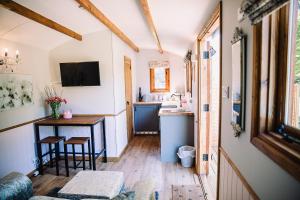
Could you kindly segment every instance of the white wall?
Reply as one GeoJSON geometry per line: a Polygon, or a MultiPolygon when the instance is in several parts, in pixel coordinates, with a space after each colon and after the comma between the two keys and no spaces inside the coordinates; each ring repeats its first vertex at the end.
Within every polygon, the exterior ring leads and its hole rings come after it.
{"type": "Polygon", "coordinates": [[[246,90],[246,131],[238,138],[234,138],[232,128],[230,124],[230,117],[227,116],[231,113],[231,99],[222,99],[222,114],[221,137],[221,145],[225,150],[254,190],[261,199],[270,199],[274,200],[289,199],[299,199],[300,195],[300,183],[288,173],[279,166],[250,143],[251,119],[252,71],[252,44],[253,42],[252,27],[248,19],[239,24],[237,20],[237,10],[243,0],[225,0],[223,3],[223,40],[222,44],[223,52],[222,60],[223,64],[222,81],[223,86],[231,86],[231,42],[235,26],[239,26],[247,35],[247,53],[246,90]]]}
{"type": "Polygon", "coordinates": [[[113,94],[114,86],[113,75],[112,58],[111,31],[103,31],[85,35],[84,34],[83,41],[71,40],[50,51],[51,76],[53,82],[57,83],[61,86],[59,63],[66,62],[96,61],[99,61],[100,75],[101,86],[75,87],[63,87],[63,95],[68,101],[68,105],[65,107],[70,107],[74,113],[85,114],[114,114],[114,98],[113,94]]]}
{"type": "MultiPolygon", "coordinates": [[[[169,60],[170,64],[170,92],[172,93],[179,89],[184,89],[185,85],[185,71],[183,57],[176,55],[171,53],[165,52],[161,54],[156,50],[141,50],[138,55],[137,53],[136,62],[136,92],[138,92],[138,88],[141,87],[142,89],[142,93],[145,94],[150,94],[150,80],[149,61],[157,60],[160,61],[169,60]]],[[[136,97],[137,99],[138,94],[136,93],[135,99],[136,97]]]]}
{"type": "MultiPolygon", "coordinates": [[[[50,51],[50,58],[52,74],[52,81],[58,84],[55,85],[61,86],[60,79],[59,63],[64,62],[97,61],[99,61],[100,67],[100,72],[101,86],[83,87],[62,87],[63,95],[68,101],[68,105],[62,107],[72,109],[73,113],[82,114],[105,114],[116,115],[114,116],[106,117],[106,126],[107,152],[109,157],[118,157],[127,144],[127,137],[125,103],[124,65],[124,56],[131,57],[133,66],[135,66],[135,53],[125,44],[110,31],[107,30],[86,35],[83,36],[83,40],[80,42],[73,40],[69,41],[50,51]],[[120,114],[121,110],[124,112],[120,114]]],[[[62,134],[72,136],[79,131],[82,136],[89,135],[89,129],[85,129],[76,127],[71,127],[67,128],[59,128],[62,134]]],[[[99,144],[95,146],[98,151],[100,149],[99,144]]],[[[99,135],[97,135],[96,141],[100,141],[99,135]]],[[[95,133],[99,133],[98,129],[95,133]]]]}
{"type": "MultiPolygon", "coordinates": [[[[66,105],[62,105],[62,110],[67,109],[71,109],[74,114],[114,114],[114,98],[113,94],[114,86],[112,60],[112,50],[111,39],[112,35],[110,31],[103,31],[84,35],[82,41],[71,40],[51,50],[49,53],[51,72],[51,80],[56,86],[62,90],[62,96],[67,99],[68,103],[66,105]],[[99,61],[100,75],[101,86],[75,87],[61,87],[61,80],[59,64],[65,62],[82,62],[84,61],[99,61]]],[[[107,147],[108,156],[115,156],[116,152],[114,138],[110,138],[115,128],[115,121],[107,117],[106,121],[107,147]]],[[[90,128],[66,127],[61,127],[59,130],[61,135],[65,135],[68,138],[74,136],[90,136],[90,128]]],[[[95,140],[96,152],[100,152],[100,126],[96,126],[95,133],[95,140]]]]}
{"type": "MultiPolygon", "coordinates": [[[[72,109],[73,113],[84,114],[111,114],[117,116],[112,116],[106,117],[107,152],[109,157],[118,157],[122,152],[127,144],[126,112],[118,113],[125,109],[124,62],[124,56],[131,58],[133,74],[133,87],[136,81],[134,76],[136,53],[109,31],[103,31],[82,36],[84,41],[71,40],[48,52],[37,48],[10,42],[5,40],[0,40],[0,49],[7,48],[12,51],[19,50],[21,55],[22,62],[18,67],[20,73],[31,74],[33,78],[34,94],[34,103],[33,105],[0,113],[0,129],[46,116],[47,110],[41,95],[44,91],[44,87],[51,83],[61,88],[60,77],[59,62],[100,61],[100,70],[101,86],[85,87],[74,87],[62,88],[63,96],[68,100],[68,104],[62,106],[62,109],[72,109]]],[[[24,126],[0,133],[0,178],[12,171],[17,171],[27,174],[36,168],[33,161],[36,154],[33,124],[29,124],[24,126]]],[[[61,127],[59,130],[60,134],[68,137],[75,136],[89,136],[90,132],[89,128],[68,127],[61,127]]],[[[95,126],[96,153],[100,148],[100,126],[95,126]]],[[[53,134],[53,128],[41,128],[41,137],[53,134]]]]}
{"type": "MultiPolygon", "coordinates": [[[[113,33],[112,38],[113,59],[113,63],[114,69],[113,67],[114,75],[114,86],[115,108],[115,113],[117,113],[125,109],[126,108],[125,99],[125,87],[124,68],[124,56],[125,56],[131,59],[132,75],[132,85],[133,87],[136,83],[136,78],[135,74],[136,66],[136,57],[138,54],[134,51],[127,45],[123,42],[116,36],[113,33]]],[[[135,97],[136,88],[134,86],[133,89],[133,97],[135,97]]],[[[135,98],[132,99],[135,100],[135,98]]]]}
{"type": "Polygon", "coordinates": [[[116,155],[119,157],[122,153],[123,151],[126,147],[128,143],[127,130],[127,123],[126,112],[122,112],[121,114],[115,117],[114,116],[115,122],[115,129],[116,147],[116,155]]]}
{"type": "Polygon", "coordinates": [[[21,63],[17,67],[16,73],[32,75],[33,86],[34,104],[32,105],[21,107],[3,112],[0,112],[0,129],[8,127],[38,118],[46,116],[45,104],[41,99],[41,94],[43,93],[45,85],[50,83],[48,52],[37,48],[0,39],[0,52],[2,56],[5,53],[1,50],[8,49],[10,56],[14,56],[16,50],[19,50],[21,59],[21,63]]]}
{"type": "Polygon", "coordinates": [[[113,33],[112,38],[113,67],[114,81],[114,88],[115,110],[115,114],[120,114],[115,117],[115,124],[116,128],[115,132],[116,136],[116,155],[120,156],[120,155],[128,143],[127,132],[127,121],[125,109],[126,109],[125,88],[124,64],[124,56],[125,56],[131,59],[132,79],[132,83],[133,89],[132,93],[133,97],[133,101],[135,101],[135,79],[136,77],[134,76],[136,67],[136,53],[127,45],[123,42],[116,36],[113,33]]]}
{"type": "MultiPolygon", "coordinates": [[[[0,49],[8,48],[9,52],[10,53],[14,54],[17,49],[20,51],[21,63],[17,67],[17,73],[29,74],[32,75],[33,85],[34,104],[29,106],[22,107],[2,112],[0,112],[0,129],[1,129],[29,121],[46,116],[46,111],[44,102],[41,96],[43,93],[45,86],[50,83],[50,76],[48,52],[37,48],[0,39],[0,49]]],[[[26,174],[32,171],[35,167],[33,160],[35,159],[35,144],[33,123],[28,125],[13,129],[0,133],[0,178],[12,171],[18,171],[26,174]]],[[[52,133],[52,129],[43,129],[43,134],[47,135],[52,133]]]]}

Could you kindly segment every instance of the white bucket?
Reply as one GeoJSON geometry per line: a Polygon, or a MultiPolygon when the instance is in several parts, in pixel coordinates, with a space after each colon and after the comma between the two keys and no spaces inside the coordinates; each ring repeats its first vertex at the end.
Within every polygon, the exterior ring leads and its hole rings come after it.
{"type": "Polygon", "coordinates": [[[178,151],[179,154],[183,156],[194,156],[195,158],[195,147],[189,146],[181,146],[178,151]]]}
{"type": "Polygon", "coordinates": [[[180,147],[177,154],[180,159],[181,159],[181,163],[183,167],[189,168],[193,166],[194,164],[195,152],[195,148],[191,146],[183,146],[181,147],[180,147]]]}

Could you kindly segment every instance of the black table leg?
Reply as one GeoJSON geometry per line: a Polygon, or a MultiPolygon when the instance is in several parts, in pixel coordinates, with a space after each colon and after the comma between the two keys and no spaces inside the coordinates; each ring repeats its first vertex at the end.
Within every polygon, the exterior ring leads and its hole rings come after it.
{"type": "Polygon", "coordinates": [[[104,155],[103,157],[105,158],[103,160],[106,164],[107,162],[107,155],[106,140],[105,125],[105,119],[103,119],[102,122],[102,131],[103,143],[104,153],[103,151],[104,155]]]}
{"type": "Polygon", "coordinates": [[[92,153],[92,162],[93,170],[96,170],[95,154],[95,147],[94,132],[94,126],[92,126],[94,125],[90,126],[91,130],[91,139],[92,153]]]}
{"type": "Polygon", "coordinates": [[[53,166],[53,162],[52,153],[53,155],[52,148],[52,144],[50,143],[48,144],[49,148],[49,153],[50,161],[50,165],[51,169],[53,166]]]}
{"type": "Polygon", "coordinates": [[[89,156],[88,154],[89,158],[89,169],[91,170],[92,169],[91,160],[91,153],[90,140],[88,140],[88,152],[89,156]]]}
{"type": "Polygon", "coordinates": [[[83,170],[85,170],[85,151],[84,144],[80,145],[82,146],[82,160],[83,166],[83,170]]]}
{"type": "Polygon", "coordinates": [[[42,176],[43,172],[43,166],[42,153],[41,144],[39,143],[40,139],[39,126],[37,125],[35,125],[35,132],[36,146],[37,150],[38,162],[39,160],[38,164],[38,168],[39,174],[41,174],[42,176]]]}
{"type": "Polygon", "coordinates": [[[66,176],[69,177],[69,172],[68,157],[67,144],[64,144],[64,151],[65,157],[64,155],[65,159],[65,162],[66,176]]]}
{"type": "Polygon", "coordinates": [[[54,127],[55,136],[58,137],[59,135],[58,128],[59,127],[55,126],[54,127]]]}
{"type": "Polygon", "coordinates": [[[56,175],[59,176],[59,159],[60,161],[59,157],[59,153],[60,155],[59,150],[59,142],[55,144],[55,159],[56,171],[56,175]]]}
{"type": "MultiPolygon", "coordinates": [[[[58,126],[54,126],[55,136],[58,137],[59,135],[59,133],[58,126]]],[[[60,152],[60,147],[58,145],[58,152],[60,152]]],[[[60,158],[59,159],[60,161],[60,158]]]]}
{"type": "Polygon", "coordinates": [[[76,145],[72,144],[73,158],[73,167],[75,170],[77,166],[76,165],[76,159],[75,150],[75,146],[76,145]]]}

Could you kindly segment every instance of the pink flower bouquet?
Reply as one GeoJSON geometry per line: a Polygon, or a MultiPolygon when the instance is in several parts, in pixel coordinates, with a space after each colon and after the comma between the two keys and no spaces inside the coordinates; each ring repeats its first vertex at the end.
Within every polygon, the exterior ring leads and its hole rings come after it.
{"type": "Polygon", "coordinates": [[[62,103],[67,103],[66,99],[63,98],[58,96],[56,92],[53,88],[46,87],[45,90],[45,91],[47,98],[45,100],[46,103],[49,104],[52,110],[52,115],[51,113],[52,118],[59,119],[60,115],[59,108],[60,110],[61,104],[62,103]]]}

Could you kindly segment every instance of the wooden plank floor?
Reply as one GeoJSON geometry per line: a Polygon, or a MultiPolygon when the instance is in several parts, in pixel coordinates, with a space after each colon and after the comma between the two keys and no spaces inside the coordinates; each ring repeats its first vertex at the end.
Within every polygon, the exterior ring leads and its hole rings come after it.
{"type": "MultiPolygon", "coordinates": [[[[125,186],[131,188],[137,181],[152,178],[156,181],[156,190],[159,191],[160,200],[166,200],[171,199],[171,188],[172,184],[176,185],[183,184],[188,185],[199,184],[198,176],[194,173],[194,169],[184,168],[179,163],[162,163],[160,160],[160,147],[159,136],[150,135],[148,136],[137,136],[131,141],[121,159],[117,162],[102,163],[99,159],[97,162],[97,170],[107,170],[120,171],[124,172],[125,178],[125,186]]],[[[55,176],[55,168],[49,168],[44,175],[32,178],[35,195],[44,195],[56,187],[63,187],[80,169],[74,170],[70,168],[70,178],[63,176],[65,172],[64,168],[60,168],[61,176],[55,176]]],[[[60,165],[64,166],[62,161],[60,165]]]]}

